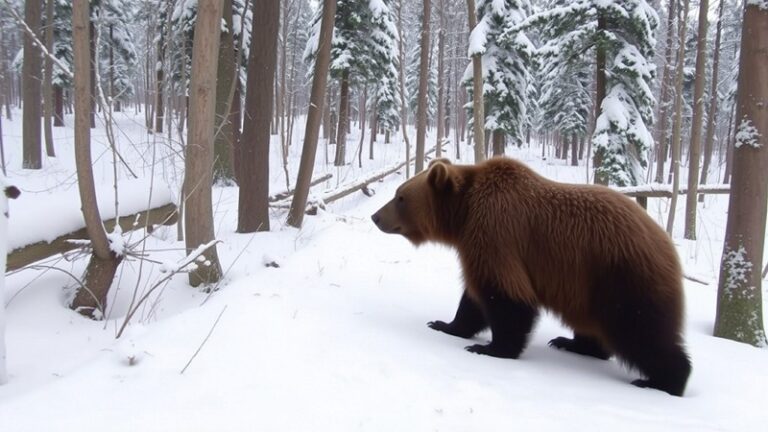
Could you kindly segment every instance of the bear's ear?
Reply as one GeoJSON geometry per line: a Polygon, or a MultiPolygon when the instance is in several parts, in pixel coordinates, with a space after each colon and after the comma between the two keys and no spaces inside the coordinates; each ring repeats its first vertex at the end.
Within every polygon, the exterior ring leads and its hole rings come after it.
{"type": "Polygon", "coordinates": [[[456,190],[457,182],[449,162],[447,164],[438,159],[431,163],[428,173],[427,182],[436,190],[456,190]]]}
{"type": "Polygon", "coordinates": [[[436,158],[429,162],[428,167],[429,168],[438,163],[441,163],[447,165],[451,165],[451,161],[449,159],[445,158],[436,158]]]}

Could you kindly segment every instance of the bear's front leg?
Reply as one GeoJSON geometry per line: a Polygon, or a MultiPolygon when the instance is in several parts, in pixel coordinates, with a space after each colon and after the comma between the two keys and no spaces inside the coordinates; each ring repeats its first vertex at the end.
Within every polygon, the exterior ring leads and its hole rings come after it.
{"type": "Polygon", "coordinates": [[[471,338],[479,332],[488,327],[488,325],[482,311],[477,303],[469,297],[465,291],[462,296],[456,313],[452,322],[448,323],[441,321],[432,321],[427,324],[430,328],[455,336],[463,338],[471,338]]]}
{"type": "Polygon", "coordinates": [[[474,345],[466,347],[467,351],[479,354],[483,354],[503,358],[518,358],[527,345],[528,339],[539,310],[535,307],[520,301],[511,299],[498,293],[481,296],[486,319],[490,326],[492,333],[492,341],[486,345],[474,345]]]}

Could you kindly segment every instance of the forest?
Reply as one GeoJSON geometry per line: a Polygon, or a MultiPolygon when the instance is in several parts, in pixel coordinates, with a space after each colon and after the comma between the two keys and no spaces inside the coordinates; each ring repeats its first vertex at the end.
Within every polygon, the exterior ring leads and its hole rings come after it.
{"type": "MultiPolygon", "coordinates": [[[[761,430],[768,420],[764,407],[768,378],[764,309],[766,305],[768,181],[768,0],[0,0],[0,204],[0,257],[0,424],[5,431],[76,430],[86,421],[110,430],[499,430],[517,426],[525,430],[761,430]],[[642,374],[615,358],[604,364],[549,348],[547,341],[569,329],[554,312],[542,313],[520,360],[503,360],[462,351],[466,341],[432,331],[425,323],[452,317],[466,281],[455,251],[435,244],[415,248],[403,239],[382,234],[370,218],[405,181],[428,171],[437,160],[469,165],[504,157],[520,160],[543,177],[563,183],[603,185],[632,199],[669,235],[682,265],[685,306],[683,333],[694,369],[683,399],[626,385],[642,374]]],[[[485,330],[472,339],[487,342],[492,334],[485,330]]]]}

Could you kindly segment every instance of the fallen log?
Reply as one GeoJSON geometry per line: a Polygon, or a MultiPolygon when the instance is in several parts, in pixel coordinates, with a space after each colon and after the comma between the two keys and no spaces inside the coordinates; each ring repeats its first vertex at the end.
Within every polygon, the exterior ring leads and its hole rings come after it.
{"type": "MultiPolygon", "coordinates": [[[[294,189],[282,192],[269,196],[269,203],[281,201],[290,197],[295,193],[294,189]]],[[[310,183],[310,187],[315,186],[333,177],[333,174],[330,173],[314,180],[310,183]]]]}
{"type": "MultiPolygon", "coordinates": [[[[16,270],[30,264],[53,255],[70,251],[81,246],[71,241],[88,239],[87,230],[83,228],[58,237],[50,242],[43,241],[17,248],[9,253],[5,272],[16,270]]],[[[156,225],[171,225],[177,222],[178,212],[175,204],[169,204],[133,214],[119,217],[120,226],[123,232],[145,228],[150,230],[156,225]]],[[[113,231],[118,220],[114,218],[104,221],[105,229],[109,232],[113,231]]]]}
{"type": "MultiPolygon", "coordinates": [[[[406,162],[402,162],[363,180],[352,183],[335,190],[323,193],[319,199],[313,200],[307,203],[307,211],[311,214],[315,214],[317,206],[323,207],[324,205],[340,199],[349,195],[357,191],[362,190],[366,195],[371,196],[368,186],[372,183],[377,182],[390,175],[395,173],[405,167],[406,162]]],[[[290,203],[277,203],[271,206],[277,208],[290,208],[290,203]]],[[[425,152],[425,156],[435,152],[436,146],[425,152]]],[[[406,163],[412,163],[416,160],[414,156],[406,163]]]]}
{"type": "MultiPolygon", "coordinates": [[[[615,188],[615,190],[629,197],[661,198],[666,197],[668,198],[672,196],[672,189],[671,185],[661,184],[649,184],[647,185],[632,187],[625,187],[615,188]]],[[[730,186],[726,184],[712,184],[710,185],[702,185],[697,188],[697,194],[730,194],[730,186]]],[[[683,195],[687,193],[687,187],[679,187],[678,195],[683,195]]]]}

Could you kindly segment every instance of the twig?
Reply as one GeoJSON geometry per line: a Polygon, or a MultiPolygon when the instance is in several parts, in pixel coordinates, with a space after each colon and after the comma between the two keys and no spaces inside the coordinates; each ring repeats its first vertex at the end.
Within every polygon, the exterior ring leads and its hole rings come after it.
{"type": "Polygon", "coordinates": [[[227,308],[226,304],[219,314],[209,331],[207,335],[195,352],[184,367],[180,372],[180,375],[184,373],[202,349],[212,334],[215,328],[223,314],[227,308]]]}
{"type": "Polygon", "coordinates": [[[762,278],[766,278],[767,275],[768,277],[768,265],[767,263],[762,273],[762,278]]]}
{"type": "Polygon", "coordinates": [[[700,279],[695,277],[689,274],[684,274],[684,278],[697,283],[707,286],[711,283],[700,279]]]}

